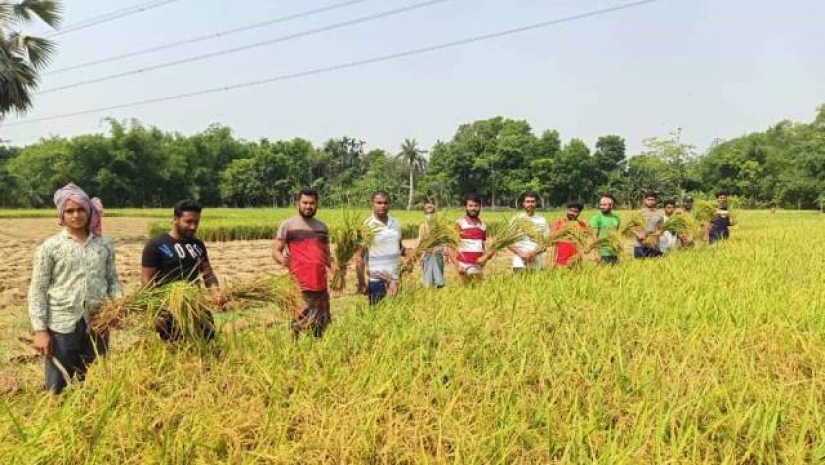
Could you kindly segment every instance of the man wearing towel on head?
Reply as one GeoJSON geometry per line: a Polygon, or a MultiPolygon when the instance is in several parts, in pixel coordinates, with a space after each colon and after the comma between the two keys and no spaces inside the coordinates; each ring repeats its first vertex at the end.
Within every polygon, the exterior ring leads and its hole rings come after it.
{"type": "Polygon", "coordinates": [[[34,348],[45,357],[45,389],[60,394],[72,377],[82,380],[90,363],[99,355],[106,354],[109,335],[90,333],[90,321],[106,299],[122,297],[123,293],[115,266],[115,251],[111,242],[102,237],[102,221],[103,207],[99,199],[90,197],[77,185],[69,184],[54,193],[54,203],[57,209],[58,223],[64,230],[45,241],[36,251],[28,301],[30,319],[35,333],[34,348]]]}

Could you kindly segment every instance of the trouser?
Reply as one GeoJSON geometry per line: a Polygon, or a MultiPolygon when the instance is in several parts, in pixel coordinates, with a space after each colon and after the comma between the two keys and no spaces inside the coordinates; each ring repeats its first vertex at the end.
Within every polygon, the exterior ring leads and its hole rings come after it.
{"type": "Polygon", "coordinates": [[[617,265],[619,261],[619,257],[617,256],[601,256],[600,258],[600,262],[601,264],[610,265],[617,265]]]}
{"type": "Polygon", "coordinates": [[[387,282],[383,280],[370,280],[368,284],[368,293],[369,301],[370,305],[376,305],[386,297],[388,286],[387,282]]]}
{"type": "Polygon", "coordinates": [[[652,248],[644,246],[634,246],[634,258],[640,259],[643,258],[652,258],[661,256],[663,254],[658,250],[652,248]]]}
{"type": "Polygon", "coordinates": [[[434,286],[441,288],[445,285],[444,272],[444,258],[442,253],[425,253],[422,260],[423,270],[422,282],[425,287],[434,286]]]}
{"type": "Polygon", "coordinates": [[[69,383],[66,377],[52,360],[56,359],[65,370],[69,378],[76,378],[79,382],[84,379],[88,366],[96,359],[97,355],[105,355],[108,349],[108,335],[100,336],[90,334],[85,319],[81,318],[77,323],[73,332],[64,334],[49,330],[51,338],[51,357],[47,358],[45,364],[45,389],[54,393],[61,393],[69,383]]]}
{"type": "Polygon", "coordinates": [[[329,294],[327,290],[319,291],[308,291],[302,291],[302,293],[305,305],[294,317],[290,325],[294,337],[296,337],[302,332],[310,329],[315,337],[321,337],[329,324],[331,323],[330,300],[329,294]]]}
{"type": "MultiPolygon", "coordinates": [[[[167,311],[162,311],[159,314],[155,324],[156,331],[162,340],[169,343],[182,341],[186,336],[185,332],[176,321],[171,313],[167,311]]],[[[214,319],[211,312],[207,312],[205,319],[197,323],[195,330],[196,334],[203,340],[210,341],[214,339],[216,334],[214,319]]]]}

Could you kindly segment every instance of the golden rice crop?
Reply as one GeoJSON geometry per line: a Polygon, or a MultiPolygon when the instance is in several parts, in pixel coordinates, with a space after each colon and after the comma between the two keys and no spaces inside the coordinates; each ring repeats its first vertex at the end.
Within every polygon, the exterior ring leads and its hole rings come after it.
{"type": "Polygon", "coordinates": [[[321,341],[308,338],[293,343],[285,324],[271,329],[256,328],[219,341],[213,354],[171,350],[159,343],[142,344],[96,362],[81,388],[72,387],[59,398],[46,397],[34,387],[0,398],[0,463],[717,463],[821,463],[825,450],[825,349],[822,310],[825,263],[821,260],[787,260],[787,256],[825,255],[825,241],[810,240],[823,221],[819,213],[780,212],[773,216],[745,211],[730,240],[702,248],[677,251],[658,260],[627,260],[614,267],[583,266],[576,270],[549,270],[525,276],[491,275],[473,287],[452,286],[439,290],[414,290],[385,301],[378,310],[346,299],[334,300],[335,320],[321,341]]]}
{"type": "Polygon", "coordinates": [[[517,216],[512,218],[499,228],[492,240],[488,246],[488,250],[494,253],[499,253],[511,247],[526,237],[533,237],[536,235],[535,228],[531,221],[527,218],[522,216],[517,216]]]}
{"type": "Polygon", "coordinates": [[[460,237],[454,223],[446,218],[444,215],[435,215],[428,222],[416,246],[409,255],[402,262],[400,269],[400,273],[402,277],[412,271],[417,263],[425,253],[440,252],[456,249],[460,243],[460,237]]]}
{"type": "Polygon", "coordinates": [[[289,274],[274,275],[268,274],[260,274],[247,279],[230,282],[226,289],[226,294],[231,308],[250,308],[273,305],[282,311],[292,314],[301,306],[302,300],[301,290],[293,277],[289,274]]]}

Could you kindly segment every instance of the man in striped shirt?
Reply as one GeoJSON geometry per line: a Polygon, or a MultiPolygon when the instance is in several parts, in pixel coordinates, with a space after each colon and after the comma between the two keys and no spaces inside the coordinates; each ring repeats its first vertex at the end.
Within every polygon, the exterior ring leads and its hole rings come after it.
{"type": "Polygon", "coordinates": [[[402,243],[402,231],[399,223],[393,218],[389,216],[390,196],[388,192],[381,190],[374,192],[372,198],[373,215],[366,222],[374,232],[372,242],[369,248],[360,249],[356,257],[356,274],[358,281],[358,292],[368,296],[371,305],[377,304],[387,296],[391,297],[395,296],[398,290],[398,282],[399,274],[398,265],[404,251],[402,243]]]}
{"type": "Polygon", "coordinates": [[[465,215],[456,222],[461,241],[454,261],[457,265],[459,275],[464,282],[478,280],[483,276],[483,268],[490,256],[485,248],[486,234],[486,226],[480,218],[481,206],[481,199],[475,194],[469,194],[464,197],[465,215]]]}

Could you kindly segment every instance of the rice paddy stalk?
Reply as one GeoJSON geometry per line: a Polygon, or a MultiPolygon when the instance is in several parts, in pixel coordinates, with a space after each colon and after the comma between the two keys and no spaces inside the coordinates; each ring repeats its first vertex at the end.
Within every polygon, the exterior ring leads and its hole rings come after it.
{"type": "Polygon", "coordinates": [[[340,223],[331,230],[331,241],[334,246],[334,271],[330,286],[331,290],[338,292],[342,291],[346,286],[346,273],[350,262],[361,247],[368,248],[372,243],[377,228],[371,227],[366,223],[369,219],[353,211],[343,209],[340,223]]]}

